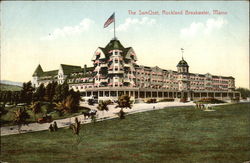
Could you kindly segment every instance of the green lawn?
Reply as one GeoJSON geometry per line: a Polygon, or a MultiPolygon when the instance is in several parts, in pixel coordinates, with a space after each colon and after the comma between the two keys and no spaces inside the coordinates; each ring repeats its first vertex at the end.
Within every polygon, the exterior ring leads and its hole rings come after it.
{"type": "Polygon", "coordinates": [[[215,163],[219,162],[228,163],[241,163],[250,159],[250,104],[235,104],[215,107],[215,112],[208,112],[196,110],[192,107],[187,107],[169,108],[162,110],[158,110],[130,115],[123,120],[116,119],[95,123],[83,125],[81,130],[80,137],[73,135],[71,130],[65,128],[53,133],[47,131],[8,136],[1,137],[1,161],[33,163],[38,162],[74,162],[85,163],[126,162],[146,162],[151,163],[156,162],[179,163],[183,162],[187,163],[191,162],[200,163],[215,163]]]}

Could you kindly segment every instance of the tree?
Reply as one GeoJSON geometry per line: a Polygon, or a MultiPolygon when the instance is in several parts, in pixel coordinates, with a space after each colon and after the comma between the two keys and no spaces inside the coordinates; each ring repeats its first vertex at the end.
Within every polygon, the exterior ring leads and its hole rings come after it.
{"type": "Polygon", "coordinates": [[[29,104],[31,103],[34,89],[32,86],[32,84],[30,80],[29,82],[25,83],[23,83],[23,87],[21,91],[21,96],[22,102],[29,104]]]}
{"type": "Polygon", "coordinates": [[[61,89],[61,91],[62,99],[66,99],[69,94],[69,87],[66,81],[62,84],[61,89]]]}
{"type": "Polygon", "coordinates": [[[51,104],[52,103],[55,95],[56,94],[56,90],[58,83],[53,81],[51,86],[50,99],[51,104]]]}
{"type": "Polygon", "coordinates": [[[100,112],[101,110],[104,116],[104,111],[108,111],[109,110],[108,106],[108,102],[106,101],[102,101],[102,102],[98,104],[97,108],[100,112]]]}
{"type": "Polygon", "coordinates": [[[20,134],[21,128],[21,126],[24,125],[28,124],[27,121],[28,118],[30,118],[30,116],[26,111],[24,108],[19,108],[15,111],[14,112],[14,117],[13,122],[18,125],[18,130],[20,134]]]}
{"type": "Polygon", "coordinates": [[[68,113],[72,113],[74,110],[75,105],[74,104],[74,99],[72,95],[68,95],[70,96],[66,96],[68,97],[64,100],[66,100],[66,105],[65,103],[67,110],[68,113]]]}
{"type": "Polygon", "coordinates": [[[77,111],[79,107],[79,105],[76,98],[72,95],[69,95],[68,97],[61,102],[59,102],[56,104],[57,108],[57,110],[58,110],[62,113],[72,113],[77,111]]]}
{"type": "Polygon", "coordinates": [[[46,101],[50,102],[51,104],[53,100],[56,92],[57,83],[53,81],[53,82],[48,84],[45,89],[45,97],[44,97],[46,101]]]}
{"type": "Polygon", "coordinates": [[[132,107],[130,99],[130,96],[126,95],[121,95],[123,96],[119,96],[118,101],[117,103],[119,104],[115,107],[117,108],[121,108],[121,109],[118,115],[119,115],[120,119],[124,119],[125,117],[125,112],[123,110],[124,108],[128,109],[127,108],[131,109],[132,107]]]}
{"type": "Polygon", "coordinates": [[[80,120],[79,122],[77,116],[75,119],[75,124],[73,124],[70,126],[73,131],[74,134],[79,135],[80,129],[80,120]]]}
{"type": "Polygon", "coordinates": [[[63,100],[62,89],[62,85],[58,84],[57,86],[56,84],[55,91],[55,96],[54,94],[53,100],[54,102],[58,102],[63,100]]]}
{"type": "Polygon", "coordinates": [[[1,100],[3,103],[4,106],[7,102],[7,93],[8,92],[4,91],[2,92],[1,93],[1,100]]]}
{"type": "Polygon", "coordinates": [[[12,92],[12,101],[16,106],[20,101],[20,91],[14,91],[16,92],[12,92]]]}
{"type": "Polygon", "coordinates": [[[238,90],[241,94],[241,96],[243,99],[247,99],[245,98],[250,97],[250,90],[246,88],[240,88],[242,87],[236,89],[237,92],[238,90]]]}
{"type": "Polygon", "coordinates": [[[12,101],[12,92],[11,91],[7,91],[6,94],[6,98],[5,96],[7,103],[8,101],[11,105],[12,101]]]}
{"type": "Polygon", "coordinates": [[[74,100],[73,102],[75,107],[79,107],[81,98],[80,92],[78,91],[76,92],[72,89],[71,89],[68,94],[72,96],[74,100]]]}
{"type": "Polygon", "coordinates": [[[38,102],[34,102],[31,106],[30,109],[31,109],[34,115],[34,119],[36,120],[36,116],[37,114],[42,112],[41,107],[41,106],[40,102],[36,101],[38,102]]]}
{"type": "Polygon", "coordinates": [[[8,112],[5,108],[4,106],[0,106],[0,116],[2,116],[8,113],[8,112]]]}
{"type": "Polygon", "coordinates": [[[67,109],[66,104],[66,100],[63,100],[63,101],[56,103],[56,110],[60,113],[59,116],[60,116],[64,113],[65,113],[67,109]]]}
{"type": "Polygon", "coordinates": [[[40,84],[38,88],[36,90],[33,96],[33,100],[34,102],[37,101],[43,101],[44,100],[45,92],[45,88],[43,83],[41,84],[40,84]]]}
{"type": "Polygon", "coordinates": [[[51,97],[52,99],[51,94],[52,84],[50,83],[46,86],[45,91],[45,96],[44,97],[45,101],[48,101],[52,100],[51,97]]]}

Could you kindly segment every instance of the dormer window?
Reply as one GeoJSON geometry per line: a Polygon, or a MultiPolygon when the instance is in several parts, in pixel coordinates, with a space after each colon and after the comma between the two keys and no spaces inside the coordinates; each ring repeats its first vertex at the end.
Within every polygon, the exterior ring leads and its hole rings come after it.
{"type": "Polygon", "coordinates": [[[118,55],[118,52],[116,51],[115,50],[114,55],[118,55]]]}

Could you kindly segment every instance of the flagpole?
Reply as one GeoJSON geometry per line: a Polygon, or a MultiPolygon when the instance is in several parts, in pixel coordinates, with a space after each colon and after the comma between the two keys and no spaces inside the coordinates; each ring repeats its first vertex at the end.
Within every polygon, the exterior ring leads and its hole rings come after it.
{"type": "Polygon", "coordinates": [[[183,59],[183,54],[184,50],[185,49],[181,48],[182,56],[182,61],[183,59]]]}
{"type": "Polygon", "coordinates": [[[115,30],[115,21],[116,23],[115,15],[115,11],[114,13],[114,39],[116,39],[115,30]]]}

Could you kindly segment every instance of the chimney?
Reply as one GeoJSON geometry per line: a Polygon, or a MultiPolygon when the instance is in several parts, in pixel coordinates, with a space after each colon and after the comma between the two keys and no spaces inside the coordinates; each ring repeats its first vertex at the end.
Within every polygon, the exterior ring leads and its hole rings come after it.
{"type": "Polygon", "coordinates": [[[87,69],[87,65],[85,63],[84,68],[84,77],[86,75],[87,69]]]}

